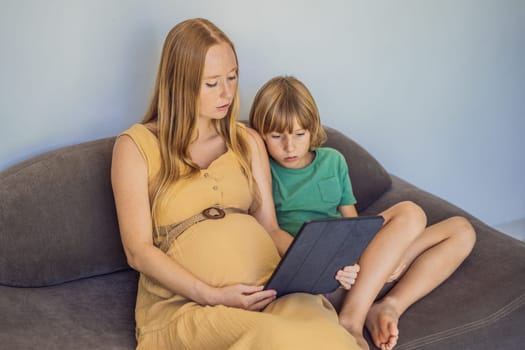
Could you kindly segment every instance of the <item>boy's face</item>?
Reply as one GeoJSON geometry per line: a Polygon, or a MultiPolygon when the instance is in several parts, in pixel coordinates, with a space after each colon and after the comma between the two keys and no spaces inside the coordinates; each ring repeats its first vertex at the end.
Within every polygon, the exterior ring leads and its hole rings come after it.
{"type": "Polygon", "coordinates": [[[309,131],[302,128],[295,118],[294,123],[293,130],[290,134],[287,130],[281,133],[277,132],[272,132],[262,135],[270,155],[277,163],[286,168],[299,169],[307,166],[313,161],[313,152],[309,152],[310,146],[310,142],[311,136],[309,131]]]}

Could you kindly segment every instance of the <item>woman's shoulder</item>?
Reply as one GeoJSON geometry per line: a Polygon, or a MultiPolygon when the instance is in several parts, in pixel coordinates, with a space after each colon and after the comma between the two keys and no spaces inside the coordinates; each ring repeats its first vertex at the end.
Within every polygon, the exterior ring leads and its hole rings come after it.
{"type": "Polygon", "coordinates": [[[155,124],[147,123],[149,124],[135,123],[130,127],[122,132],[119,136],[122,135],[127,135],[133,138],[147,137],[148,138],[152,137],[157,138],[156,135],[156,129],[155,124]]]}
{"type": "Polygon", "coordinates": [[[159,147],[159,142],[157,137],[156,130],[150,124],[146,124],[136,123],[126,130],[122,132],[119,136],[125,135],[130,137],[140,148],[155,148],[155,149],[159,147]]]}
{"type": "Polygon", "coordinates": [[[249,144],[253,147],[254,146],[260,147],[261,145],[265,148],[263,139],[262,138],[258,132],[252,128],[242,123],[238,123],[239,128],[241,132],[245,134],[249,144]]]}
{"type": "Polygon", "coordinates": [[[118,138],[121,139],[123,135],[129,137],[143,157],[145,159],[149,162],[158,160],[160,153],[159,142],[154,129],[148,124],[136,123],[126,130],[121,133],[118,138]]]}

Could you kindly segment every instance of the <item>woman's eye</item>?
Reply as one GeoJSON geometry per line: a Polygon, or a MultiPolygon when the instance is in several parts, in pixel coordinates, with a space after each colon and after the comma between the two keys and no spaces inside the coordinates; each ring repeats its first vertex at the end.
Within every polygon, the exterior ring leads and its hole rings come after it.
{"type": "Polygon", "coordinates": [[[228,80],[233,81],[237,79],[237,76],[235,75],[231,76],[230,77],[229,75],[228,80]]]}
{"type": "Polygon", "coordinates": [[[217,82],[213,82],[215,83],[206,83],[206,86],[211,88],[217,86],[217,82]]]}
{"type": "Polygon", "coordinates": [[[304,136],[305,134],[305,132],[301,132],[296,134],[298,136],[304,136]]]}
{"type": "Polygon", "coordinates": [[[279,134],[271,134],[270,137],[274,139],[278,139],[282,136],[279,134]]]}

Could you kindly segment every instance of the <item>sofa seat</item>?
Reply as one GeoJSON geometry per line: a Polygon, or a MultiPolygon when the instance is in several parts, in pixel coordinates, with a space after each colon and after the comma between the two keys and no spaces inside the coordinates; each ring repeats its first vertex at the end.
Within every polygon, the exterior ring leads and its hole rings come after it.
{"type": "Polygon", "coordinates": [[[138,272],[127,270],[105,275],[82,279],[53,286],[34,288],[23,288],[0,286],[0,348],[7,349],[112,349],[117,350],[134,349],[136,345],[134,330],[134,309],[138,278],[138,272]]]}
{"type": "MultiPolygon", "coordinates": [[[[121,244],[110,181],[111,157],[114,137],[71,146],[39,155],[0,172],[0,348],[12,350],[23,349],[131,349],[136,348],[134,313],[138,273],[129,269],[121,244]]],[[[494,229],[460,208],[391,174],[371,155],[349,137],[334,129],[326,127],[328,138],[327,145],[338,149],[346,157],[360,215],[373,215],[400,201],[413,201],[423,208],[430,224],[457,215],[466,217],[476,229],[477,241],[472,253],[450,278],[424,298],[410,307],[400,320],[400,337],[396,350],[440,350],[444,349],[479,350],[513,350],[525,348],[525,244],[494,229]]]]}

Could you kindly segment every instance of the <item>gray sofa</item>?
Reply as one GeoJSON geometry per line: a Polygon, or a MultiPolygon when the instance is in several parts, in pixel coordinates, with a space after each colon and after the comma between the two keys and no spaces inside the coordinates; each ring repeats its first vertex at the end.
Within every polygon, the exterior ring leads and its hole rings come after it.
{"type": "MultiPolygon", "coordinates": [[[[29,159],[0,173],[0,347],[6,349],[129,349],[135,348],[134,327],[134,306],[138,274],[128,267],[121,245],[110,183],[111,153],[114,139],[110,138],[71,146],[29,159]]],[[[450,279],[408,310],[400,322],[399,350],[418,349],[519,349],[525,347],[525,244],[495,230],[459,208],[390,174],[366,151],[340,132],[327,127],[329,139],[327,145],[339,149],[347,159],[359,210],[364,215],[376,213],[399,201],[412,200],[425,210],[430,224],[454,215],[462,215],[470,220],[477,232],[477,243],[471,255],[450,279]]]]}

